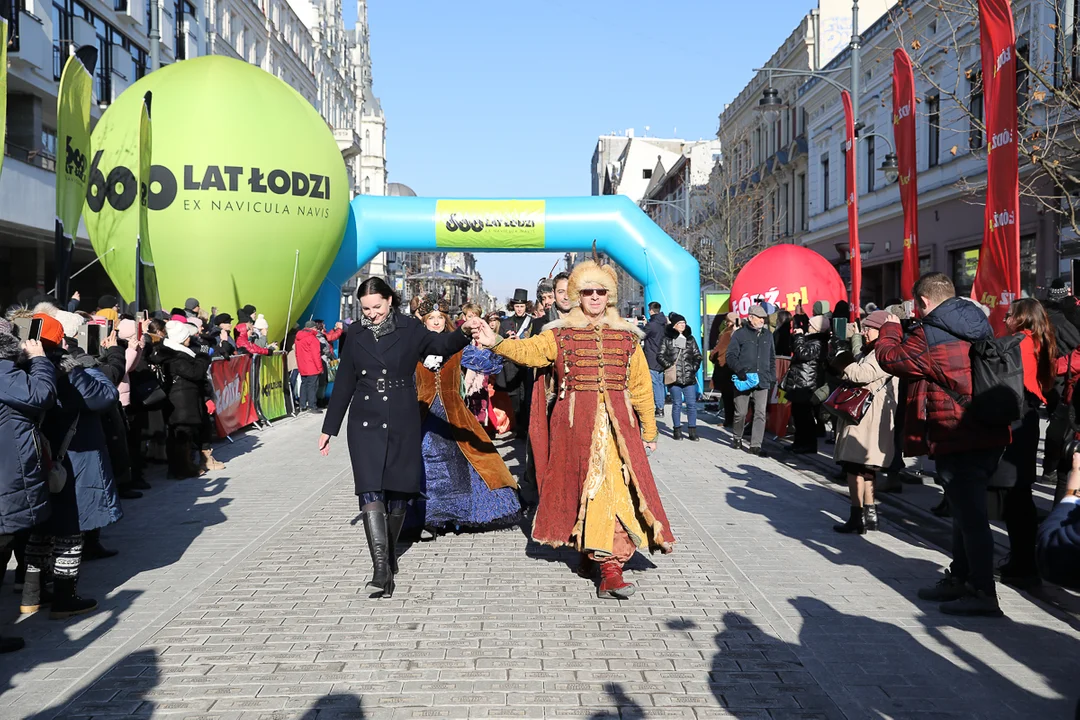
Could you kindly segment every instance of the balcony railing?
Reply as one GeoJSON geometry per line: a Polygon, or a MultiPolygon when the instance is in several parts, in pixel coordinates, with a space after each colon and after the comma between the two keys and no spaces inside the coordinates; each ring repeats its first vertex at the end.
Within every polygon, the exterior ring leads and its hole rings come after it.
{"type": "Polygon", "coordinates": [[[4,150],[4,155],[18,161],[29,164],[47,171],[56,173],[56,160],[55,156],[43,150],[29,150],[5,141],[4,150]]]}

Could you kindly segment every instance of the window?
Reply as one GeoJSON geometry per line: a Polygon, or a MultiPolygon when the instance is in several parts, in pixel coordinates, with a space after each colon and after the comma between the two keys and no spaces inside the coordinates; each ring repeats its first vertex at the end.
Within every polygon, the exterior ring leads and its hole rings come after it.
{"type": "Polygon", "coordinates": [[[642,175],[643,179],[650,179],[652,178],[653,170],[651,169],[643,169],[642,171],[642,175]]]}
{"type": "Polygon", "coordinates": [[[783,229],[783,237],[789,237],[792,233],[792,223],[791,214],[789,211],[790,186],[787,182],[782,185],[780,210],[782,215],[781,220],[781,225],[783,229]]]}
{"type": "Polygon", "coordinates": [[[824,155],[821,160],[822,172],[822,185],[823,211],[827,211],[830,206],[830,164],[828,155],[824,155]]]}
{"type": "Polygon", "coordinates": [[[875,191],[876,162],[876,152],[875,143],[876,137],[869,135],[865,138],[866,146],[867,168],[866,177],[867,175],[867,192],[871,193],[875,191]]]}
{"type": "Polygon", "coordinates": [[[968,108],[970,115],[969,146],[973,151],[984,146],[984,136],[982,122],[984,117],[983,110],[984,101],[981,71],[971,70],[969,74],[969,104],[968,108]]]}
{"type": "Polygon", "coordinates": [[[195,19],[197,16],[195,6],[188,0],[176,0],[175,7],[175,56],[177,60],[188,59],[187,44],[187,18],[195,19]]]}
{"type": "Polygon", "coordinates": [[[60,80],[64,65],[70,53],[71,38],[73,34],[72,25],[72,16],[65,3],[59,3],[53,2],[52,9],[54,80],[60,80]]]}
{"type": "Polygon", "coordinates": [[[57,141],[56,130],[54,129],[42,126],[41,135],[41,150],[55,158],[57,150],[57,141]]]}
{"type": "Polygon", "coordinates": [[[970,295],[978,266],[980,247],[976,247],[954,251],[952,255],[952,277],[958,296],[965,297],[970,295]]]}
{"type": "Polygon", "coordinates": [[[363,189],[364,194],[370,194],[370,177],[365,177],[364,182],[364,191],[363,189]]]}
{"type": "Polygon", "coordinates": [[[801,231],[806,231],[808,228],[808,224],[806,202],[806,177],[805,173],[800,173],[796,178],[797,208],[797,216],[796,220],[801,231]]]}
{"type": "Polygon", "coordinates": [[[927,146],[928,148],[928,167],[934,167],[939,164],[940,144],[940,96],[935,95],[927,98],[928,138],[927,146]]]}

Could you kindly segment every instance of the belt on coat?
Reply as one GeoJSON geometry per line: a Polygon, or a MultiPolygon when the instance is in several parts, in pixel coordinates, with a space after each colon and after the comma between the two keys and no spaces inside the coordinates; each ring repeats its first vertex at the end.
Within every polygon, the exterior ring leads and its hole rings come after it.
{"type": "Polygon", "coordinates": [[[376,392],[382,393],[388,390],[397,389],[411,388],[415,387],[414,378],[410,377],[393,379],[383,378],[377,378],[370,381],[374,384],[376,392]]]}

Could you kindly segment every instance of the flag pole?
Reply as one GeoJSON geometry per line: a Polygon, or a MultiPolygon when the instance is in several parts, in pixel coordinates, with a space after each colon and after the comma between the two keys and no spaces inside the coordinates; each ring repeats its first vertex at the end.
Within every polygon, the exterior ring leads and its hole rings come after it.
{"type": "Polygon", "coordinates": [[[294,271],[292,278],[292,285],[290,295],[285,332],[282,342],[282,349],[285,350],[288,333],[291,328],[291,312],[293,305],[298,269],[299,255],[299,251],[297,248],[295,252],[294,271]]]}

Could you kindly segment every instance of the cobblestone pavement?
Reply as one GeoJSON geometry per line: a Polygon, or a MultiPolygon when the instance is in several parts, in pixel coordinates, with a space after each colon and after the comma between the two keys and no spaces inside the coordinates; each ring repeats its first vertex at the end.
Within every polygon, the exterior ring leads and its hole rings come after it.
{"type": "MultiPolygon", "coordinates": [[[[916,587],[935,579],[946,555],[886,521],[886,531],[862,538],[836,535],[830,526],[845,510],[844,499],[807,473],[728,449],[719,430],[702,426],[702,443],[664,441],[652,461],[680,545],[673,556],[636,557],[631,578],[641,589],[631,601],[598,601],[590,583],[571,572],[577,556],[536,546],[518,530],[446,537],[407,548],[395,598],[372,601],[361,591],[370,569],[342,441],[325,460],[315,451],[318,419],[303,418],[248,435],[218,452],[229,468],[198,481],[158,481],[145,498],[127,503],[125,520],[104,534],[121,556],[84,566],[83,594],[101,599],[100,613],[64,624],[36,615],[16,625],[29,649],[0,658],[0,718],[173,717],[229,719],[464,718],[940,718],[1071,718],[1080,692],[1080,632],[1074,620],[1003,587],[1004,620],[968,620],[945,617],[914,599],[916,587]]],[[[5,587],[1,606],[6,619],[17,614],[16,597],[5,587]]]]}

